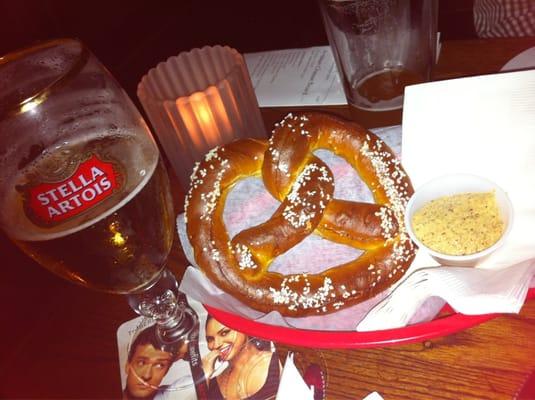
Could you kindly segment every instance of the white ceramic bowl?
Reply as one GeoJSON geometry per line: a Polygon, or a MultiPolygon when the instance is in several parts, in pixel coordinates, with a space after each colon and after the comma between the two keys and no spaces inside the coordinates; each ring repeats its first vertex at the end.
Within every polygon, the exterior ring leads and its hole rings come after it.
{"type": "Polygon", "coordinates": [[[430,181],[417,189],[407,204],[405,215],[405,223],[409,235],[419,248],[424,250],[442,265],[455,266],[475,266],[497,249],[504,243],[512,227],[513,221],[513,208],[510,200],[505,191],[494,183],[484,178],[475,175],[465,174],[452,174],[439,177],[430,181]],[[425,204],[440,197],[464,193],[490,192],[488,191],[494,191],[500,212],[505,225],[504,231],[500,239],[493,245],[479,252],[468,255],[449,255],[438,252],[426,246],[416,237],[411,224],[413,214],[425,204]]]}

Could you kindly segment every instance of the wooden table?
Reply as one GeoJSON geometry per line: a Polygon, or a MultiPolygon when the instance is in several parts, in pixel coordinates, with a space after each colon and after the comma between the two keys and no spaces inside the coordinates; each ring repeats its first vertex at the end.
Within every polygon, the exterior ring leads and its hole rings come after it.
{"type": "MultiPolygon", "coordinates": [[[[0,299],[2,306],[0,317],[2,351],[0,359],[0,398],[119,398],[121,394],[116,338],[116,330],[121,323],[134,317],[124,298],[83,289],[57,278],[34,263],[12,245],[5,237],[0,236],[0,252],[3,274],[0,283],[0,299]]],[[[519,315],[501,316],[481,325],[452,335],[415,344],[365,350],[321,350],[328,372],[328,399],[358,399],[376,390],[386,399],[512,399],[535,366],[535,301],[527,302],[519,315]]],[[[535,44],[535,38],[518,39],[452,41],[443,43],[441,55],[435,73],[435,79],[496,72],[512,57],[535,44]]],[[[264,109],[263,113],[267,126],[283,117],[290,109],[264,109]]],[[[175,245],[169,265],[179,272],[184,266],[180,249],[175,245]]],[[[335,107],[328,110],[348,116],[346,107],[335,107]]],[[[175,200],[179,209],[181,193],[177,191],[175,200]]],[[[307,353],[317,350],[298,349],[307,353]]]]}

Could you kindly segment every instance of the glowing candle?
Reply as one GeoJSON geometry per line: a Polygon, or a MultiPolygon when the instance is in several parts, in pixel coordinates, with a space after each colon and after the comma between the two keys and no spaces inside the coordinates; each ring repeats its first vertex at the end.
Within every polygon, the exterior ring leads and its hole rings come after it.
{"type": "Polygon", "coordinates": [[[199,161],[205,153],[214,147],[245,137],[266,138],[265,130],[254,91],[243,57],[236,50],[226,47],[217,46],[195,49],[187,53],[182,53],[157,66],[144,76],[138,87],[138,95],[159,140],[164,152],[171,163],[184,188],[189,187],[189,178],[195,161],[199,161]]]}

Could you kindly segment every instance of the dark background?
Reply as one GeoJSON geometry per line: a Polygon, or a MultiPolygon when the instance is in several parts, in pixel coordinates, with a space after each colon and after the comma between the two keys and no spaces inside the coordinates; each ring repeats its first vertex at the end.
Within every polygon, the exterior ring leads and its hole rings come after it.
{"type": "MultiPolygon", "coordinates": [[[[241,53],[279,49],[326,45],[327,41],[320,14],[315,0],[291,0],[251,1],[233,0],[222,1],[182,0],[169,1],[155,0],[107,1],[99,0],[87,1],[65,0],[0,0],[0,55],[37,41],[61,37],[76,37],[83,41],[111,71],[135,101],[136,85],[145,73],[159,62],[193,48],[217,44],[228,45],[235,48],[241,53]]],[[[442,0],[439,4],[439,29],[444,39],[453,39],[474,37],[471,0],[442,0]]]]}

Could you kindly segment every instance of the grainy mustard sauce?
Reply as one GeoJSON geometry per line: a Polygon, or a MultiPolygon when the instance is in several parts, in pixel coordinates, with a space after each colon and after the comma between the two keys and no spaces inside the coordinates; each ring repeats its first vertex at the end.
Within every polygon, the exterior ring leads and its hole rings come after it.
{"type": "Polygon", "coordinates": [[[442,197],[431,201],[415,212],[412,218],[412,226],[417,238],[428,247],[438,252],[450,255],[466,255],[475,253],[491,246],[498,241],[504,230],[505,225],[501,217],[494,191],[483,193],[466,193],[442,197]]]}

